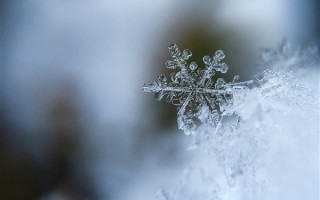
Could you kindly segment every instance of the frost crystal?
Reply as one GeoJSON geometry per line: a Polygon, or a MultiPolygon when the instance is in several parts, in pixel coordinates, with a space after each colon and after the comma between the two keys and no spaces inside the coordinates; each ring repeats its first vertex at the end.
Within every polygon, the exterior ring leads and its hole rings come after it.
{"type": "Polygon", "coordinates": [[[146,92],[155,92],[155,98],[160,101],[164,96],[167,102],[171,103],[174,105],[178,106],[177,120],[179,129],[181,129],[188,135],[194,133],[196,128],[196,121],[200,120],[202,124],[207,124],[218,129],[224,116],[232,114],[228,112],[226,108],[233,102],[233,97],[234,93],[240,90],[248,88],[248,85],[253,83],[253,81],[237,82],[240,76],[235,76],[232,82],[228,83],[222,78],[218,78],[215,82],[213,78],[216,72],[226,73],[228,69],[228,65],[221,61],[226,57],[223,51],[219,50],[215,52],[214,56],[204,56],[203,61],[205,65],[204,68],[199,68],[196,62],[187,63],[187,60],[192,56],[192,52],[190,50],[186,49],[181,52],[176,44],[170,44],[169,49],[172,59],[166,62],[166,67],[170,69],[178,69],[179,71],[170,75],[170,79],[169,83],[164,75],[160,75],[153,83],[145,84],[142,89],[146,92]],[[205,111],[211,113],[205,117],[202,117],[201,113],[205,111]]]}
{"type": "Polygon", "coordinates": [[[159,101],[164,97],[171,103],[178,106],[178,120],[179,128],[184,130],[186,134],[194,133],[193,141],[189,149],[198,149],[206,152],[210,158],[196,159],[196,166],[188,167],[177,184],[168,189],[160,189],[157,195],[158,200],[191,200],[195,199],[228,200],[252,200],[289,199],[296,196],[296,199],[303,199],[301,194],[307,195],[316,194],[318,179],[304,175],[307,169],[313,171],[309,174],[318,174],[318,164],[314,164],[319,156],[317,152],[318,147],[320,110],[319,95],[314,95],[310,87],[301,85],[301,79],[306,77],[307,81],[311,82],[309,78],[313,72],[318,73],[319,58],[314,49],[306,51],[290,50],[286,43],[278,50],[270,50],[264,53],[260,66],[269,66],[255,81],[237,82],[237,75],[231,83],[227,83],[221,78],[213,79],[215,73],[226,73],[229,67],[222,61],[225,56],[222,51],[217,51],[213,57],[205,56],[203,59],[204,67],[200,69],[194,61],[188,65],[187,61],[191,56],[191,50],[185,50],[180,52],[176,45],[170,45],[169,49],[173,59],[167,62],[166,67],[172,69],[178,69],[177,73],[172,73],[170,82],[162,75],[152,83],[143,85],[144,91],[156,93],[156,97],[159,101]],[[301,193],[300,187],[304,187],[305,192],[301,193]],[[196,129],[196,120],[200,123],[196,129]],[[303,186],[310,181],[308,187],[303,186]],[[210,161],[211,156],[216,159],[210,161]],[[299,66],[303,66],[299,71],[299,66]]]}

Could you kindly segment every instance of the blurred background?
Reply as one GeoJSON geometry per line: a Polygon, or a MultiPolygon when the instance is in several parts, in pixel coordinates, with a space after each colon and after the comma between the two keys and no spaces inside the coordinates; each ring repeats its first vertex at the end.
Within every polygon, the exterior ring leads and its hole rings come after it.
{"type": "Polygon", "coordinates": [[[230,66],[227,80],[231,80],[233,76],[240,75],[240,81],[252,78],[258,71],[255,64],[259,61],[259,49],[265,47],[276,48],[284,38],[298,46],[319,45],[320,27],[320,3],[316,0],[280,0],[203,0],[199,1],[189,0],[163,1],[96,0],[92,1],[78,0],[0,0],[1,13],[0,74],[1,93],[0,176],[0,199],[38,199],[43,200],[90,199],[154,199],[157,189],[162,185],[168,185],[173,176],[178,173],[192,157],[194,153],[185,151],[190,139],[177,130],[176,119],[176,107],[153,99],[151,94],[143,93],[141,87],[146,82],[152,82],[159,73],[172,73],[163,66],[170,57],[167,46],[174,42],[182,49],[190,49],[193,53],[192,60],[201,65],[203,55],[213,55],[215,50],[222,49],[226,55],[226,63],[230,66]]]}

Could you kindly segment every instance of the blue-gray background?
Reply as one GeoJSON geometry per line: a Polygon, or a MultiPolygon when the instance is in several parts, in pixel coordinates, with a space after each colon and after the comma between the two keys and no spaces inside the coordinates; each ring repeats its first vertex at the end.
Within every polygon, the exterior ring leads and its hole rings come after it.
{"type": "Polygon", "coordinates": [[[92,1],[78,0],[2,0],[0,4],[1,8],[1,73],[1,111],[0,160],[0,199],[147,199],[154,198],[157,188],[173,177],[188,158],[182,153],[187,145],[187,137],[177,130],[175,107],[163,103],[155,102],[150,94],[145,94],[140,90],[143,83],[153,81],[157,74],[165,72],[164,63],[170,57],[166,47],[171,43],[176,43],[183,49],[191,49],[194,54],[194,59],[201,63],[201,57],[206,54],[212,55],[216,49],[223,49],[227,56],[226,61],[230,67],[230,77],[240,74],[243,80],[250,78],[259,70],[254,67],[259,57],[259,49],[263,47],[276,48],[284,38],[298,46],[319,45],[319,2],[315,0],[300,1],[256,0],[238,1],[234,0],[220,1],[165,0],[161,1],[97,0],[92,1]]]}

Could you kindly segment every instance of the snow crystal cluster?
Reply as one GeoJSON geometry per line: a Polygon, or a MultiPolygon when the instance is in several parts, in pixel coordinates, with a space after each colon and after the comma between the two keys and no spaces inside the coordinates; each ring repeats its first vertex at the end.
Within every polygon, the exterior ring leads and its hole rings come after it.
{"type": "MultiPolygon", "coordinates": [[[[264,70],[260,77],[246,82],[237,82],[238,76],[230,83],[225,82],[222,78],[214,79],[216,73],[226,73],[229,67],[221,61],[226,57],[221,50],[217,51],[213,57],[203,56],[204,68],[199,68],[195,62],[187,63],[188,58],[192,55],[190,50],[180,51],[176,44],[168,46],[173,60],[166,62],[166,67],[170,69],[176,69],[180,71],[171,74],[170,82],[162,75],[152,83],[143,85],[143,90],[147,92],[155,92],[158,101],[165,97],[168,102],[178,106],[178,125],[187,135],[192,134],[194,139],[189,149],[199,149],[205,151],[214,159],[205,162],[208,169],[189,167],[185,170],[176,188],[160,189],[156,197],[160,200],[198,199],[225,200],[317,199],[319,195],[319,181],[315,177],[319,177],[319,154],[318,150],[319,142],[319,99],[306,87],[301,85],[290,68],[310,61],[306,55],[312,55],[313,61],[315,54],[304,53],[302,57],[288,51],[288,47],[282,46],[283,51],[269,51],[264,55],[262,63],[271,68],[264,70]],[[209,168],[214,162],[220,167],[221,171],[217,172],[214,167],[209,168]],[[285,70],[276,70],[279,63],[283,64],[285,70]],[[308,164],[303,166],[297,165],[297,161],[308,164]],[[309,170],[310,176],[305,175],[305,170],[309,170]],[[219,176],[222,171],[223,177],[219,176]]],[[[319,60],[312,65],[320,64],[319,60]]]]}

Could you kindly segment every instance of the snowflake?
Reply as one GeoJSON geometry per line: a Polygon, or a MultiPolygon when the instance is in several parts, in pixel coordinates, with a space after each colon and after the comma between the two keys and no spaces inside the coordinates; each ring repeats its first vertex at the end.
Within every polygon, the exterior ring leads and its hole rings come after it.
{"type": "MultiPolygon", "coordinates": [[[[218,49],[212,57],[204,56],[203,60],[204,64],[201,68],[194,62],[187,63],[192,54],[190,50],[180,51],[175,44],[169,46],[172,59],[165,64],[167,68],[175,70],[169,79],[162,75],[152,83],[143,85],[143,90],[147,92],[155,92],[158,100],[165,98],[168,102],[178,106],[178,126],[187,134],[194,134],[192,145],[187,149],[198,149],[215,158],[211,163],[206,157],[196,160],[196,164],[184,171],[182,177],[170,188],[160,189],[157,194],[157,199],[161,200],[194,199],[213,199],[218,200],[243,199],[247,200],[266,199],[273,199],[280,194],[276,192],[288,188],[288,192],[294,194],[295,190],[290,190],[292,183],[291,174],[300,171],[301,175],[305,170],[301,167],[290,169],[286,162],[312,162],[311,155],[313,159],[317,159],[317,154],[313,154],[319,134],[319,100],[308,87],[303,86],[299,80],[306,75],[308,82],[311,73],[318,72],[314,68],[319,65],[319,59],[315,49],[301,50],[292,50],[285,44],[278,50],[269,50],[264,52],[262,61],[259,66],[267,66],[271,69],[264,70],[255,80],[237,82],[238,76],[230,83],[221,78],[214,78],[215,74],[225,74],[229,68],[223,61],[225,54],[218,49]],[[306,72],[297,77],[292,70],[299,71],[299,66],[307,66],[300,70],[306,72]],[[273,163],[282,163],[281,169],[274,170],[273,163]],[[292,151],[301,156],[290,157],[292,151]],[[282,170],[289,171],[284,179],[282,170]],[[288,150],[287,156],[283,157],[284,149],[288,150]],[[282,177],[280,186],[278,177],[282,177]],[[304,160],[305,154],[308,159],[304,160]]],[[[315,166],[311,169],[315,173],[319,166],[315,166]]],[[[316,187],[310,190],[316,191],[316,187]]],[[[287,197],[285,192],[283,197],[287,197]]]]}
{"type": "Polygon", "coordinates": [[[178,106],[177,120],[178,122],[178,128],[184,131],[187,135],[195,133],[196,127],[196,121],[200,119],[201,124],[207,124],[218,129],[224,116],[229,114],[227,107],[232,104],[233,98],[233,94],[237,91],[248,88],[248,85],[253,83],[255,81],[237,82],[240,76],[235,76],[232,82],[228,83],[222,78],[218,78],[215,82],[213,78],[217,72],[226,73],[229,67],[222,61],[225,57],[224,52],[220,50],[216,51],[213,57],[207,56],[203,56],[204,68],[199,68],[196,62],[187,63],[187,60],[192,56],[192,52],[190,50],[186,49],[181,52],[176,44],[170,44],[169,49],[172,59],[166,62],[166,68],[173,69],[178,69],[179,71],[170,75],[170,83],[164,75],[160,75],[153,83],[144,84],[143,91],[148,92],[155,92],[155,99],[160,100],[164,97],[166,97],[166,101],[174,105],[178,106]],[[204,112],[209,113],[204,116],[200,114],[204,112]]]}

